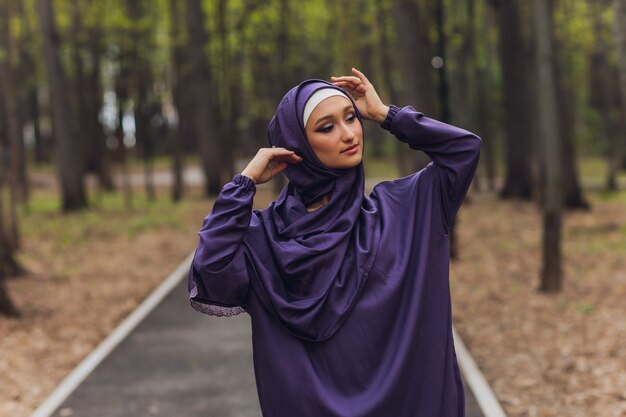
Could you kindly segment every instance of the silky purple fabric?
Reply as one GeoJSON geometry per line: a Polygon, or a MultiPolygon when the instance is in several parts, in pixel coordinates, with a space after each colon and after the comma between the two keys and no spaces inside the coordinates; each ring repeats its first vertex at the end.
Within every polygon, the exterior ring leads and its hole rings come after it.
{"type": "MultiPolygon", "coordinates": [[[[208,314],[229,315],[245,311],[251,315],[254,367],[260,403],[264,417],[423,417],[464,416],[464,394],[452,340],[449,280],[449,233],[452,222],[469,187],[478,163],[481,139],[470,132],[429,118],[409,106],[400,109],[392,105],[383,127],[412,148],[424,150],[433,159],[425,168],[409,176],[377,184],[370,196],[360,195],[360,211],[348,231],[342,223],[323,240],[324,230],[316,230],[312,236],[287,236],[286,241],[295,240],[316,256],[335,251],[333,239],[349,242],[338,274],[318,264],[315,271],[301,270],[287,262],[290,275],[264,276],[278,264],[276,257],[289,259],[293,254],[270,248],[261,249],[254,246],[268,228],[275,228],[276,202],[263,211],[251,209],[256,186],[248,177],[238,175],[223,188],[199,233],[200,239],[189,275],[189,294],[193,307],[208,314]],[[359,254],[374,254],[366,279],[362,279],[359,254]],[[313,251],[322,244],[321,254],[313,251]],[[354,297],[345,297],[342,291],[350,293],[354,297]],[[298,298],[309,293],[313,298],[298,298]],[[300,280],[297,271],[307,278],[300,280]]],[[[291,225],[317,215],[323,208],[310,213],[293,210],[286,216],[291,225]]],[[[290,194],[287,187],[277,201],[287,201],[290,194]]],[[[280,228],[270,234],[280,236],[280,228]]],[[[336,187],[344,177],[338,177],[336,187]]]]}
{"type": "MultiPolygon", "coordinates": [[[[323,80],[307,80],[290,90],[281,101],[268,127],[269,144],[293,150],[304,159],[301,163],[288,165],[285,171],[289,181],[276,200],[265,210],[255,212],[243,242],[246,256],[254,270],[252,283],[258,293],[262,293],[264,304],[291,334],[312,341],[320,341],[330,338],[338,329],[358,300],[358,296],[366,281],[376,255],[380,232],[379,211],[368,201],[364,201],[364,171],[362,163],[351,169],[331,169],[321,163],[308,142],[302,120],[305,104],[316,91],[324,87],[342,90],[323,80]],[[306,205],[327,193],[331,193],[329,203],[312,212],[307,212],[306,205]]],[[[353,123],[362,123],[355,105],[352,105],[359,120],[353,123]]]]}
{"type": "MultiPolygon", "coordinates": [[[[349,182],[357,181],[364,178],[362,163],[354,169],[331,169],[321,163],[308,142],[302,119],[305,106],[309,98],[317,91],[324,88],[331,88],[343,92],[350,100],[360,123],[362,123],[362,117],[347,93],[342,89],[324,80],[310,79],[303,82],[286,93],[278,107],[268,126],[268,138],[270,146],[285,147],[303,158],[302,162],[298,164],[289,164],[284,172],[294,190],[289,190],[291,195],[294,191],[303,205],[308,205],[334,190],[337,180],[346,175],[350,176],[349,182]]],[[[359,197],[353,195],[350,200],[345,196],[338,197],[343,200],[349,200],[351,205],[358,206],[360,201],[359,197]]],[[[299,230],[293,230],[294,234],[301,234],[299,230]]],[[[282,202],[284,196],[280,195],[279,201],[282,202]]],[[[344,188],[337,191],[346,191],[344,188]]]]}

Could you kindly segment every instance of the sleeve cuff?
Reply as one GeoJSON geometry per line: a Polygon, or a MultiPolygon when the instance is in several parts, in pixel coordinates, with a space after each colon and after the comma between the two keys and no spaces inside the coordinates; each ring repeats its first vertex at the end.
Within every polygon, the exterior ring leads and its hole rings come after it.
{"type": "Polygon", "coordinates": [[[237,173],[233,178],[232,182],[237,185],[245,188],[250,191],[255,192],[256,190],[256,185],[253,180],[249,177],[241,174],[242,173],[237,173]]]}
{"type": "Polygon", "coordinates": [[[400,108],[392,104],[390,105],[389,106],[389,110],[387,115],[385,119],[381,124],[382,128],[389,131],[391,127],[391,124],[395,115],[399,112],[400,108]]]}

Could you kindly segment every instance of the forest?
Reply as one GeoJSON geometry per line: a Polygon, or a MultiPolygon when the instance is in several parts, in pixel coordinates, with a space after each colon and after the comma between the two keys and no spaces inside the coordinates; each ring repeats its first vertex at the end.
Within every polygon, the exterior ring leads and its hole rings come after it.
{"type": "MultiPolygon", "coordinates": [[[[55,202],[46,213],[76,219],[102,209],[102,202],[117,195],[126,212],[164,200],[178,206],[199,196],[206,201],[214,198],[260,147],[267,146],[267,125],[284,93],[304,79],[348,74],[353,66],[367,75],[384,101],[400,106],[409,105],[429,116],[477,133],[483,140],[480,163],[467,203],[482,194],[494,197],[487,206],[528,204],[537,210],[537,260],[526,274],[534,292],[560,295],[570,284],[567,272],[575,268],[563,254],[567,235],[565,219],[580,212],[610,223],[612,257],[626,258],[624,215],[626,179],[626,0],[144,0],[0,0],[0,314],[18,320],[26,314],[10,285],[28,277],[29,242],[39,239],[32,222],[39,221],[37,193],[44,193],[55,202]],[[202,176],[195,195],[185,180],[185,171],[195,167],[202,176]],[[602,201],[616,202],[614,219],[604,217],[596,206],[602,201]],[[164,186],[157,177],[167,174],[168,180],[164,186]]],[[[366,125],[366,163],[378,169],[367,174],[375,178],[407,175],[424,167],[430,159],[422,152],[407,152],[403,144],[389,139],[383,131],[366,125]]],[[[462,236],[453,235],[453,258],[463,256],[462,236]]],[[[514,209],[500,221],[514,225],[518,211],[514,209]]],[[[611,272],[623,277],[624,261],[616,261],[611,272]]],[[[272,181],[272,192],[278,192],[286,180],[272,181]]],[[[534,415],[515,412],[515,401],[509,403],[511,415],[534,415]]],[[[458,228],[470,227],[471,220],[460,219],[458,228]]],[[[581,300],[578,311],[590,303],[581,300]]]]}

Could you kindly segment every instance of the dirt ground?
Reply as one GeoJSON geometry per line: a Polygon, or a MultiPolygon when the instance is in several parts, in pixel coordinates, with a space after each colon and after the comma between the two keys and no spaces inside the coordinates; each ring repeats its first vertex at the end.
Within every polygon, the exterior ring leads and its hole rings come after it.
{"type": "MultiPolygon", "coordinates": [[[[553,416],[626,416],[626,308],[626,199],[623,192],[621,198],[609,199],[592,196],[593,211],[567,213],[564,224],[564,290],[555,296],[536,292],[539,278],[541,237],[541,216],[532,203],[500,202],[489,194],[471,195],[459,212],[457,226],[460,259],[452,262],[451,279],[455,324],[510,417],[553,416]]],[[[23,315],[21,319],[0,319],[0,417],[28,416],[72,369],[140,303],[196,245],[196,232],[211,203],[198,199],[182,212],[181,223],[174,227],[166,223],[131,234],[91,233],[79,244],[58,248],[50,236],[24,239],[24,263],[29,272],[22,278],[9,281],[9,291],[23,315]]],[[[270,196],[264,196],[257,205],[264,208],[270,196]]]]}
{"type": "Polygon", "coordinates": [[[592,212],[567,212],[563,224],[563,292],[547,295],[538,292],[541,260],[541,215],[536,205],[530,203],[496,202],[495,197],[482,196],[473,198],[462,207],[458,223],[460,259],[451,265],[451,276],[454,323],[510,417],[593,417],[626,416],[626,283],[626,192],[615,198],[603,198],[598,194],[588,194],[593,206],[592,212]]]}

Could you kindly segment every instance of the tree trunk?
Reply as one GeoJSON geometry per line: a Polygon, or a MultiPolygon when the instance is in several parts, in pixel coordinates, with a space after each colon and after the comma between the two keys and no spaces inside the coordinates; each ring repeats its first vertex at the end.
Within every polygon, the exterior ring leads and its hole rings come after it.
{"type": "Polygon", "coordinates": [[[160,113],[160,107],[156,104],[149,104],[147,96],[148,82],[150,75],[145,72],[149,69],[142,63],[135,67],[138,82],[134,100],[134,114],[136,130],[136,137],[137,143],[141,146],[144,169],[144,184],[147,201],[156,201],[156,194],[153,177],[154,141],[153,135],[149,128],[151,119],[154,115],[160,113]]]}
{"type": "MultiPolygon", "coordinates": [[[[383,101],[391,103],[400,103],[398,89],[394,84],[393,79],[393,75],[395,68],[392,55],[393,47],[391,41],[390,28],[393,24],[389,16],[388,2],[374,2],[375,28],[373,29],[378,35],[376,39],[376,50],[370,55],[378,58],[376,65],[376,70],[378,83],[378,91],[383,101]]],[[[380,129],[376,129],[377,132],[376,137],[380,137],[380,140],[374,139],[373,144],[369,149],[371,155],[375,157],[384,155],[384,133],[380,129]]],[[[398,148],[398,144],[396,144],[396,149],[398,148]]]]}
{"type": "Polygon", "coordinates": [[[626,132],[625,125],[623,121],[626,120],[626,0],[615,0],[615,13],[614,30],[616,42],[616,51],[618,59],[619,75],[619,89],[621,93],[621,113],[620,134],[616,139],[620,155],[618,159],[618,163],[622,169],[626,169],[626,152],[623,151],[626,149],[626,132]],[[620,164],[619,160],[623,161],[620,164]]]}
{"type": "Polygon", "coordinates": [[[20,238],[17,214],[17,203],[19,190],[23,193],[22,197],[24,202],[27,194],[26,178],[21,175],[25,163],[23,149],[22,128],[17,99],[18,93],[16,85],[16,77],[11,57],[14,47],[10,38],[11,34],[8,27],[8,22],[10,18],[10,10],[6,3],[2,2],[1,6],[0,23],[4,23],[0,29],[0,48],[5,52],[0,58],[0,99],[3,100],[4,118],[6,125],[5,130],[9,145],[4,150],[3,155],[8,155],[8,161],[7,172],[10,204],[9,209],[10,224],[5,229],[5,233],[1,238],[5,239],[8,246],[14,251],[20,247],[20,238]],[[8,147],[9,152],[5,152],[8,147]]]}
{"type": "Polygon", "coordinates": [[[20,315],[18,311],[11,300],[5,283],[4,272],[0,269],[0,314],[9,317],[19,317],[20,315]]]}
{"type": "MultiPolygon", "coordinates": [[[[6,133],[8,137],[10,146],[9,180],[11,185],[12,198],[18,198],[22,203],[27,203],[29,193],[24,144],[22,133],[23,124],[19,104],[23,103],[23,78],[18,76],[15,56],[20,49],[10,31],[9,22],[16,14],[14,2],[3,0],[0,4],[1,8],[0,15],[0,47],[4,53],[0,60],[0,80],[4,105],[6,128],[6,133]]],[[[19,237],[16,228],[11,234],[11,238],[18,247],[19,237]]]]}
{"type": "MultiPolygon", "coordinates": [[[[415,0],[392,0],[392,12],[397,29],[397,34],[395,53],[402,80],[402,88],[399,97],[403,105],[411,105],[418,110],[431,117],[437,117],[436,94],[433,69],[431,64],[432,52],[432,45],[428,35],[430,19],[427,15],[424,4],[415,0]]],[[[429,159],[423,152],[406,152],[406,145],[398,142],[396,149],[400,175],[407,175],[422,168],[428,163],[429,159]]]]}
{"type": "MultiPolygon", "coordinates": [[[[273,90],[273,95],[276,99],[277,104],[292,86],[292,76],[290,75],[289,58],[289,53],[291,46],[292,40],[290,36],[290,24],[293,20],[289,0],[279,0],[279,16],[277,38],[278,58],[279,65],[274,65],[274,74],[275,80],[274,85],[279,88],[273,90]]],[[[275,194],[279,194],[287,182],[286,175],[277,175],[272,180],[272,187],[275,194]]]]}
{"type": "MultiPolygon", "coordinates": [[[[560,129],[562,153],[562,163],[563,197],[564,207],[568,208],[589,210],[590,206],[588,201],[584,198],[579,178],[576,154],[577,119],[575,113],[575,99],[572,93],[573,85],[570,74],[566,69],[575,65],[571,61],[571,55],[566,53],[566,39],[554,39],[557,53],[555,57],[555,76],[557,84],[557,101],[560,112],[560,129]]],[[[556,4],[552,4],[553,9],[556,4]]]]}
{"type": "Polygon", "coordinates": [[[106,147],[106,135],[103,127],[99,119],[99,111],[102,106],[103,96],[103,89],[100,77],[101,68],[102,42],[102,29],[99,27],[89,28],[87,33],[88,45],[88,52],[93,63],[91,70],[86,76],[86,104],[88,108],[86,124],[86,132],[87,136],[84,140],[88,143],[87,150],[87,165],[88,169],[96,174],[100,188],[106,191],[114,191],[115,187],[112,176],[110,156],[106,147]]]}
{"type": "MultiPolygon", "coordinates": [[[[20,48],[20,61],[21,69],[26,79],[26,88],[27,90],[25,116],[27,121],[29,118],[33,126],[34,146],[34,160],[39,163],[46,162],[50,160],[49,144],[45,142],[41,134],[39,116],[40,112],[39,107],[39,101],[37,95],[37,89],[36,68],[35,59],[29,47],[20,48]]],[[[33,32],[30,23],[30,19],[23,2],[16,2],[19,8],[20,20],[24,35],[23,44],[28,46],[33,44],[33,32]]]]}
{"type": "Polygon", "coordinates": [[[460,45],[450,51],[450,59],[458,63],[456,67],[450,70],[452,79],[451,86],[451,93],[454,105],[452,120],[457,126],[470,130],[475,130],[475,115],[473,111],[476,107],[474,104],[474,96],[472,87],[474,84],[476,76],[476,61],[474,52],[475,48],[474,11],[474,1],[463,0],[456,2],[456,6],[460,8],[463,7],[467,14],[461,23],[457,22],[453,31],[461,40],[460,45]]]}
{"type": "MultiPolygon", "coordinates": [[[[437,69],[437,87],[440,106],[440,120],[446,123],[451,123],[451,117],[449,83],[447,65],[447,51],[445,27],[444,14],[444,5],[443,0],[437,0],[435,4],[435,18],[437,29],[437,52],[438,56],[441,60],[441,64],[437,69]]],[[[456,233],[457,218],[452,221],[450,232],[450,259],[458,259],[458,249],[456,233]]],[[[464,96],[465,101],[468,98],[464,96]]]]}
{"type": "Polygon", "coordinates": [[[522,18],[520,8],[520,0],[491,0],[490,2],[496,13],[499,26],[499,52],[503,78],[505,128],[506,136],[506,167],[505,182],[500,194],[502,198],[515,198],[530,199],[532,195],[532,183],[530,163],[532,144],[531,114],[532,102],[529,86],[528,64],[529,60],[528,48],[522,33],[522,18]]]}
{"type": "Polygon", "coordinates": [[[223,183],[229,182],[234,173],[234,150],[240,138],[237,127],[237,122],[240,113],[241,93],[241,81],[237,73],[233,72],[231,68],[242,68],[241,55],[241,50],[231,50],[229,43],[229,32],[227,26],[228,18],[227,7],[229,2],[225,0],[218,0],[217,4],[216,23],[220,43],[221,81],[220,85],[222,93],[219,108],[220,119],[218,140],[220,144],[220,178],[223,183]]]}
{"type": "MultiPolygon", "coordinates": [[[[37,163],[49,162],[50,160],[49,144],[44,139],[41,133],[39,116],[40,117],[39,101],[37,95],[37,87],[32,83],[28,88],[28,103],[29,115],[33,125],[34,143],[34,158],[37,163]]],[[[25,70],[29,73],[33,73],[34,70],[25,70]]],[[[34,69],[34,63],[33,66],[29,66],[30,69],[34,69]]]]}
{"type": "MultiPolygon", "coordinates": [[[[89,135],[87,131],[87,121],[89,117],[86,95],[88,88],[86,81],[84,72],[85,64],[82,58],[83,51],[82,30],[82,16],[80,8],[79,0],[72,0],[71,7],[71,27],[69,39],[71,44],[73,71],[73,78],[69,82],[73,84],[72,93],[67,95],[73,98],[73,105],[70,114],[72,134],[81,145],[88,141],[89,135]]],[[[82,168],[87,174],[87,152],[89,147],[85,146],[81,146],[77,151],[74,157],[79,156],[79,160],[84,161],[86,165],[82,168]]]]}
{"type": "Polygon", "coordinates": [[[444,0],[436,0],[435,5],[435,19],[437,27],[437,52],[438,56],[441,60],[441,64],[438,64],[436,74],[439,108],[439,112],[438,116],[440,120],[446,123],[451,123],[450,93],[449,92],[450,89],[447,62],[447,53],[446,36],[444,16],[444,0]]]}
{"type": "MultiPolygon", "coordinates": [[[[8,293],[5,282],[7,275],[6,271],[16,264],[13,256],[14,248],[7,242],[4,221],[4,205],[5,171],[7,171],[4,161],[0,157],[0,315],[13,316],[19,315],[8,293]]],[[[5,151],[0,142],[0,153],[5,151]]]]}
{"type": "Polygon", "coordinates": [[[560,291],[562,284],[561,259],[561,226],[562,198],[560,129],[558,108],[557,87],[555,79],[554,40],[552,25],[552,9],[546,0],[533,0],[532,7],[535,36],[535,46],[537,54],[537,69],[539,92],[539,109],[541,138],[544,145],[545,161],[545,186],[543,210],[544,223],[543,228],[543,265],[541,273],[541,279],[540,290],[544,292],[560,291]]]}
{"type": "Polygon", "coordinates": [[[153,180],[153,171],[152,167],[154,154],[154,145],[153,138],[149,129],[150,120],[155,111],[153,104],[149,101],[148,92],[152,83],[152,75],[149,64],[141,45],[149,42],[149,36],[142,21],[146,15],[146,1],[136,0],[131,2],[126,2],[127,14],[131,20],[140,23],[129,28],[129,32],[132,38],[130,45],[129,68],[130,76],[129,92],[133,105],[133,115],[135,123],[135,134],[136,144],[141,150],[144,168],[144,184],[148,201],[154,201],[156,197],[153,180]]]}
{"type": "Polygon", "coordinates": [[[172,201],[177,202],[181,201],[184,193],[183,170],[183,158],[180,140],[180,131],[181,133],[180,122],[175,127],[170,123],[168,126],[168,138],[170,145],[170,150],[172,157],[171,167],[173,179],[171,194],[172,201]]]}
{"type": "MultiPolygon", "coordinates": [[[[476,104],[478,132],[483,139],[483,145],[480,158],[485,169],[488,190],[492,192],[496,191],[496,171],[494,142],[496,127],[493,109],[499,108],[492,92],[496,89],[492,74],[496,64],[494,61],[497,47],[491,39],[487,30],[480,30],[480,40],[483,46],[485,57],[484,61],[479,61],[476,71],[477,94],[476,104]]],[[[483,15],[477,16],[477,22],[487,27],[493,26],[493,14],[483,6],[482,9],[483,15]]]]}
{"type": "Polygon", "coordinates": [[[192,132],[186,128],[188,124],[187,120],[191,110],[185,103],[186,96],[184,87],[185,81],[182,75],[185,58],[180,30],[179,30],[182,19],[180,7],[180,2],[177,0],[169,0],[170,24],[170,36],[172,48],[170,52],[171,60],[171,85],[175,111],[168,120],[168,141],[170,145],[169,149],[172,156],[172,174],[174,179],[171,193],[171,197],[174,202],[178,202],[182,199],[184,191],[183,180],[183,155],[181,143],[181,133],[192,132]]]}
{"type": "Polygon", "coordinates": [[[69,123],[68,107],[66,97],[68,89],[60,59],[58,54],[60,41],[56,29],[52,4],[50,0],[37,0],[37,9],[40,21],[40,28],[43,38],[42,49],[45,71],[47,76],[53,127],[58,153],[57,163],[59,172],[62,195],[62,207],[64,211],[78,210],[87,207],[87,202],[84,181],[84,165],[82,160],[75,155],[82,155],[80,143],[72,134],[69,123]]]}
{"type": "Polygon", "coordinates": [[[376,9],[375,13],[377,20],[379,36],[378,41],[378,56],[380,60],[379,65],[379,70],[381,74],[382,83],[385,89],[390,102],[399,105],[400,101],[398,89],[394,84],[392,75],[394,69],[392,53],[393,46],[389,30],[392,25],[388,20],[388,10],[384,9],[386,2],[374,2],[376,9]]]}
{"type": "MultiPolygon", "coordinates": [[[[123,123],[125,103],[128,97],[126,88],[127,76],[123,70],[116,82],[116,90],[118,117],[119,122],[116,128],[115,135],[118,139],[117,158],[120,162],[122,187],[125,209],[130,210],[133,206],[133,193],[129,170],[130,156],[130,149],[125,146],[125,134],[123,130],[123,123]]],[[[125,63],[125,55],[121,55],[120,61],[125,63]]]]}
{"type": "MultiPolygon", "coordinates": [[[[554,65],[557,93],[557,105],[560,110],[559,115],[559,127],[562,157],[561,159],[563,172],[562,173],[563,188],[562,191],[564,207],[575,209],[583,209],[588,210],[590,206],[583,196],[578,173],[575,143],[576,131],[576,121],[574,105],[574,98],[567,82],[566,73],[563,69],[571,67],[562,61],[565,59],[563,52],[554,57],[554,65]]],[[[564,48],[564,45],[555,40],[556,50],[561,52],[564,48]]]]}
{"type": "Polygon", "coordinates": [[[212,76],[205,51],[208,40],[208,33],[204,26],[205,22],[204,13],[201,0],[185,0],[186,8],[185,19],[188,32],[188,44],[187,49],[190,74],[190,92],[193,103],[192,112],[192,118],[205,178],[205,194],[209,196],[218,194],[223,183],[230,180],[220,176],[220,159],[222,152],[219,141],[216,135],[217,126],[216,125],[215,92],[211,84],[212,76]]]}

